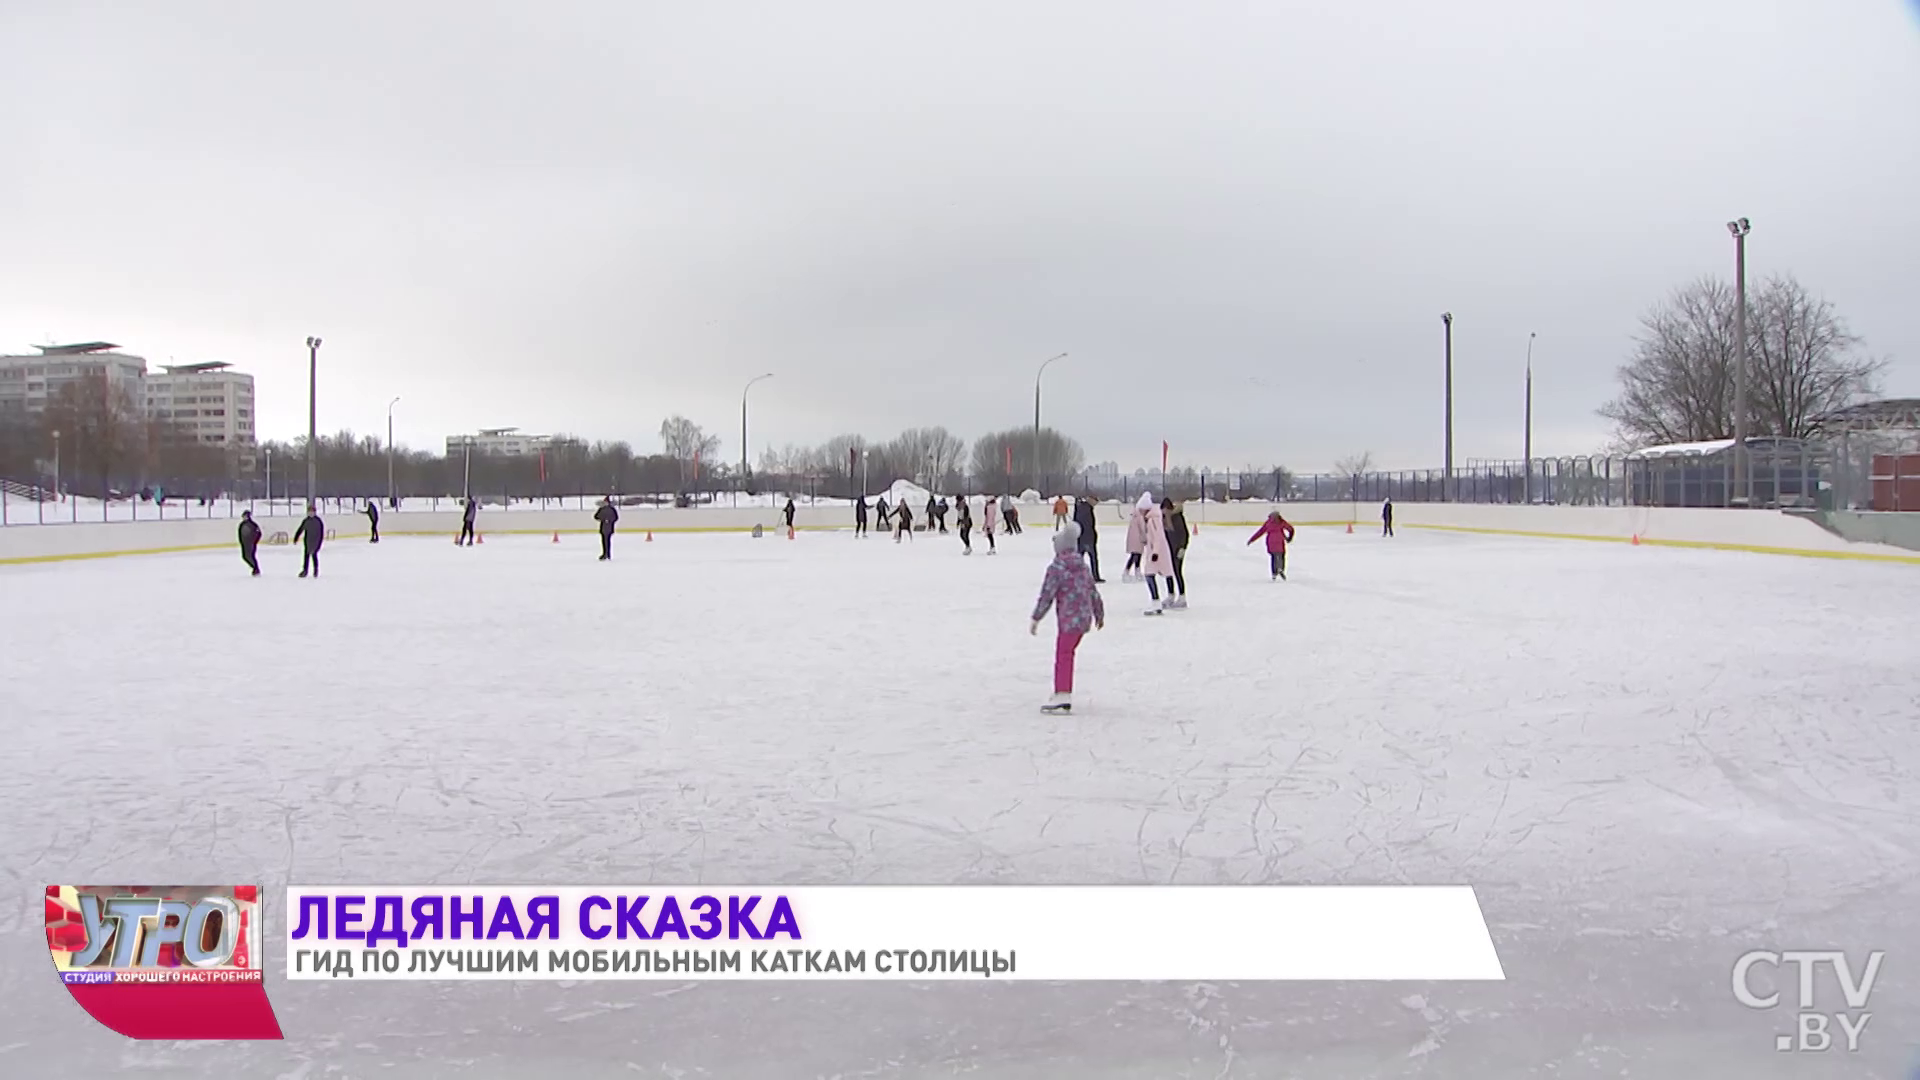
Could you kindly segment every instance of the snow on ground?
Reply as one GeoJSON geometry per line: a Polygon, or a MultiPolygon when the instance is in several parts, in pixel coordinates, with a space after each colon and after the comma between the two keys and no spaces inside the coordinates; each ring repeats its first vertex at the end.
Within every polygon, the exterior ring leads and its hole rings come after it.
{"type": "MultiPolygon", "coordinates": [[[[969,559],[943,538],[623,536],[609,565],[584,541],[504,537],[468,550],[428,539],[328,545],[320,581],[296,581],[297,554],[273,548],[257,581],[227,552],[0,568],[7,767],[0,771],[0,866],[8,870],[0,1070],[8,1075],[504,1077],[1660,1077],[1909,1076],[1919,1013],[1920,669],[1913,657],[1920,578],[1910,567],[1408,531],[1397,540],[1303,529],[1288,583],[1271,584],[1240,531],[1203,530],[1190,558],[1191,609],[1147,620],[1142,585],[1107,585],[1112,622],[1084,645],[1077,715],[1042,718],[1052,642],[1024,633],[1049,538],[1040,527],[969,559]],[[275,1044],[132,1044],[83,1019],[41,952],[39,887],[101,881],[307,883],[1468,882],[1476,885],[1509,977],[1498,984],[335,984],[268,980],[288,1040],[275,1044]],[[1861,1052],[1801,1058],[1772,1050],[1791,1017],[1745,1011],[1730,995],[1734,959],[1748,948],[1887,950],[1861,1052]]],[[[266,937],[278,969],[286,913],[271,905],[266,937]]],[[[1108,574],[1124,557],[1107,534],[1108,574]]]]}

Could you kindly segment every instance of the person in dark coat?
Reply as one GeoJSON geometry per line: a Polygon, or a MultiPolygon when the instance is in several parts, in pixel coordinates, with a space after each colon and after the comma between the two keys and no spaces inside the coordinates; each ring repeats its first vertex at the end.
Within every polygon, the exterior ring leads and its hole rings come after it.
{"type": "Polygon", "coordinates": [[[938,509],[937,502],[934,496],[930,494],[925,507],[925,515],[923,528],[930,532],[934,530],[938,509]]]}
{"type": "Polygon", "coordinates": [[[791,496],[786,501],[783,510],[784,519],[786,528],[791,532],[794,528],[796,508],[791,496]]]}
{"type": "Polygon", "coordinates": [[[262,529],[252,518],[251,510],[242,513],[242,519],[238,528],[238,540],[243,561],[251,570],[253,576],[260,576],[260,570],[255,553],[262,536],[262,529]]]}
{"type": "Polygon", "coordinates": [[[475,537],[475,521],[477,513],[477,501],[469,495],[465,501],[461,531],[455,543],[472,547],[475,537]]]}
{"type": "Polygon", "coordinates": [[[609,561],[611,557],[611,543],[619,517],[617,509],[611,501],[611,496],[602,500],[594,515],[599,531],[602,552],[598,561],[609,561]]]}
{"type": "Polygon", "coordinates": [[[883,529],[891,528],[891,519],[892,511],[884,496],[876,498],[875,509],[878,518],[878,522],[883,529]]]}
{"type": "Polygon", "coordinates": [[[948,500],[944,496],[935,504],[933,519],[940,533],[945,535],[948,531],[946,518],[949,508],[948,500]]]}
{"type": "Polygon", "coordinates": [[[855,508],[855,525],[856,537],[864,537],[868,530],[868,505],[863,494],[858,499],[855,508]]]}
{"type": "Polygon", "coordinates": [[[1164,530],[1172,557],[1172,573],[1169,588],[1168,606],[1177,609],[1186,608],[1184,573],[1184,557],[1190,541],[1190,530],[1182,507],[1169,498],[1163,497],[1161,505],[1163,514],[1164,530]]]}
{"type": "Polygon", "coordinates": [[[1393,523],[1393,505],[1390,497],[1382,503],[1383,536],[1388,537],[1394,536],[1393,523]]]}
{"type": "Polygon", "coordinates": [[[311,575],[317,578],[320,572],[319,554],[325,537],[325,527],[314,503],[308,503],[306,516],[297,528],[292,539],[302,544],[303,554],[302,569],[298,577],[305,578],[311,575]]]}
{"type": "Polygon", "coordinates": [[[972,550],[970,540],[973,524],[969,503],[966,497],[962,496],[956,499],[956,521],[958,532],[963,544],[963,554],[970,555],[972,550]]]}
{"type": "Polygon", "coordinates": [[[897,524],[894,537],[897,544],[903,536],[907,539],[913,539],[913,519],[910,507],[903,501],[896,509],[895,513],[897,524]]]}
{"type": "Polygon", "coordinates": [[[1096,584],[1104,583],[1099,566],[1097,526],[1093,504],[1083,496],[1076,498],[1073,513],[1073,521],[1079,527],[1078,550],[1088,561],[1096,584]]]}
{"type": "Polygon", "coordinates": [[[1002,515],[1006,525],[1006,532],[1010,534],[1018,534],[1022,532],[1018,508],[1013,497],[1009,494],[1002,504],[1002,515]]]}
{"type": "Polygon", "coordinates": [[[368,500],[364,512],[370,521],[371,535],[370,543],[379,543],[379,528],[380,512],[377,504],[372,500],[368,500]]]}

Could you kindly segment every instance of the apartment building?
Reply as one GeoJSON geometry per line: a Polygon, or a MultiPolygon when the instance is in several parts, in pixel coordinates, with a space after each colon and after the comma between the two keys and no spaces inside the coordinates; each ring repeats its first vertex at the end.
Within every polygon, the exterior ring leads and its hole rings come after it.
{"type": "Polygon", "coordinates": [[[551,442],[551,436],[522,434],[517,428],[494,429],[483,429],[471,435],[456,435],[445,437],[446,453],[449,457],[460,456],[470,448],[474,454],[488,454],[500,456],[534,456],[547,449],[551,442]]]}
{"type": "Polygon", "coordinates": [[[171,423],[179,432],[192,434],[197,441],[234,450],[242,473],[252,472],[256,438],[253,376],[231,370],[232,365],[220,361],[184,365],[163,365],[161,373],[149,375],[144,379],[144,407],[148,418],[171,423]]]}
{"type": "Polygon", "coordinates": [[[37,346],[38,355],[0,355],[0,421],[40,415],[66,385],[86,379],[104,381],[110,389],[124,389],[136,403],[142,398],[146,364],[145,358],[117,352],[118,345],[100,342],[78,344],[37,346]]]}

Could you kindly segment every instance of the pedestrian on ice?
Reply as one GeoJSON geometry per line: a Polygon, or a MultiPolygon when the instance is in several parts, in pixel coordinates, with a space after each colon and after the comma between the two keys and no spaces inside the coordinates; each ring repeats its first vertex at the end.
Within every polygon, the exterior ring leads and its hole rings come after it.
{"type": "Polygon", "coordinates": [[[1128,558],[1123,571],[1123,581],[1138,580],[1143,553],[1147,547],[1148,529],[1146,514],[1153,504],[1150,492],[1143,492],[1129,517],[1125,545],[1128,558]]]}
{"type": "Polygon", "coordinates": [[[260,526],[253,520],[251,510],[243,512],[238,529],[238,541],[243,561],[251,570],[253,576],[260,576],[256,553],[262,534],[260,526]]]}
{"type": "Polygon", "coordinates": [[[1069,520],[1070,509],[1067,499],[1063,496],[1058,496],[1053,504],[1053,511],[1056,531],[1062,528],[1069,520]]]}
{"type": "Polygon", "coordinates": [[[883,495],[876,499],[876,511],[879,524],[883,530],[891,527],[891,519],[892,511],[883,495]]]}
{"type": "Polygon", "coordinates": [[[786,528],[791,532],[794,528],[796,508],[793,500],[790,496],[786,501],[783,508],[783,514],[786,528]]]}
{"type": "Polygon", "coordinates": [[[1269,555],[1272,580],[1285,580],[1286,550],[1295,533],[1294,527],[1282,517],[1279,511],[1273,510],[1248,541],[1248,545],[1264,537],[1266,549],[1269,555]]]}
{"type": "Polygon", "coordinates": [[[1172,561],[1167,607],[1184,610],[1187,606],[1184,577],[1184,559],[1190,540],[1190,531],[1182,506],[1169,498],[1162,499],[1161,508],[1164,521],[1164,530],[1172,561]]]}
{"type": "Polygon", "coordinates": [[[1073,513],[1073,522],[1079,529],[1078,551],[1089,560],[1090,569],[1096,584],[1104,583],[1099,567],[1097,523],[1093,504],[1084,495],[1076,498],[1073,513]]]}
{"type": "Polygon", "coordinates": [[[897,544],[903,536],[907,539],[913,539],[913,519],[910,507],[903,501],[898,506],[895,513],[897,524],[894,537],[897,544]]]}
{"type": "Polygon", "coordinates": [[[996,554],[997,550],[995,539],[995,533],[1000,524],[996,516],[998,512],[998,501],[996,497],[989,495],[985,500],[982,517],[982,533],[989,545],[989,555],[996,554]]]}
{"type": "Polygon", "coordinates": [[[1170,606],[1174,588],[1173,559],[1165,524],[1165,519],[1160,506],[1149,499],[1144,518],[1145,537],[1143,543],[1141,573],[1145,580],[1153,605],[1146,613],[1150,615],[1159,615],[1170,606]],[[1158,585],[1162,577],[1167,582],[1168,596],[1163,602],[1158,585]]]}
{"type": "Polygon", "coordinates": [[[455,543],[472,546],[475,539],[475,523],[478,504],[472,496],[468,495],[465,500],[461,531],[455,543]]]}
{"type": "Polygon", "coordinates": [[[934,496],[930,493],[925,506],[925,514],[922,527],[927,531],[933,531],[938,515],[938,505],[934,496]]]}
{"type": "Polygon", "coordinates": [[[935,507],[933,521],[942,535],[948,532],[946,517],[949,510],[949,504],[946,497],[941,497],[935,507]]]}
{"type": "Polygon", "coordinates": [[[1017,534],[1022,532],[1018,508],[1013,496],[1009,495],[1004,499],[1002,512],[1006,525],[1006,529],[1009,534],[1017,534]]]}
{"type": "Polygon", "coordinates": [[[868,519],[869,509],[863,493],[857,500],[855,508],[855,530],[857,538],[866,536],[868,532],[868,519]]]}
{"type": "Polygon", "coordinates": [[[1057,625],[1053,693],[1042,711],[1048,713],[1070,713],[1077,648],[1087,631],[1104,627],[1105,607],[1091,573],[1078,551],[1078,527],[1070,522],[1052,537],[1055,557],[1048,566],[1030,624],[1030,634],[1037,635],[1040,623],[1051,607],[1054,611],[1057,625]]]}
{"type": "Polygon", "coordinates": [[[598,528],[601,545],[601,554],[598,561],[611,561],[611,544],[619,517],[617,509],[613,504],[611,495],[602,499],[594,514],[594,518],[598,524],[598,528]]]}
{"type": "Polygon", "coordinates": [[[1393,521],[1394,509],[1390,496],[1383,503],[1381,512],[1383,525],[1383,537],[1394,537],[1393,521]]]}
{"type": "Polygon", "coordinates": [[[369,518],[371,533],[370,543],[378,543],[380,539],[379,534],[379,528],[380,512],[378,506],[373,500],[368,499],[364,513],[369,518]]]}
{"type": "Polygon", "coordinates": [[[969,501],[965,496],[960,496],[955,499],[956,515],[956,523],[960,538],[963,544],[963,554],[970,555],[972,551],[970,537],[973,526],[969,501]]]}
{"type": "Polygon", "coordinates": [[[302,544],[303,560],[299,578],[307,578],[310,574],[317,579],[320,572],[319,554],[324,541],[325,527],[314,503],[308,502],[306,509],[306,515],[292,537],[293,541],[302,544]]]}

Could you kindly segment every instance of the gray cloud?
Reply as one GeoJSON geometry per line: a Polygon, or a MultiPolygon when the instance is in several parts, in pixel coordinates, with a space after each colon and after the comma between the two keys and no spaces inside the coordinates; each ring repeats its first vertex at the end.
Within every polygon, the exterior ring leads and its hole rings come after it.
{"type": "Polygon", "coordinates": [[[152,358],[233,360],[258,374],[264,431],[284,435],[304,428],[304,335],[324,335],[323,426],[377,430],[395,393],[403,440],[430,446],[452,431],[506,424],[652,443],[661,416],[681,411],[737,442],[739,386],[762,370],[779,376],[755,389],[755,446],[940,422],[965,435],[1030,420],[1034,367],[1070,350],[1047,374],[1047,415],[1101,457],[1144,466],[1167,438],[1178,461],[1318,467],[1363,448],[1394,467],[1440,461],[1441,310],[1456,313],[1458,457],[1517,456],[1526,333],[1537,330],[1537,449],[1585,453],[1607,435],[1595,415],[1641,311],[1676,283],[1732,264],[1724,219],[1753,217],[1753,271],[1790,270],[1831,298],[1893,366],[1889,391],[1920,394],[1920,328],[1912,315],[1920,148],[1920,26],[1905,5],[1631,0],[1585,8],[1490,0],[1459,5],[1045,5],[531,5],[511,14],[448,3],[328,5],[303,11],[191,2],[150,10],[81,2],[0,13],[0,39],[17,45],[0,117],[12,155],[1,179],[0,345],[104,336],[152,358]]]}

